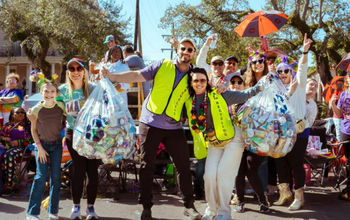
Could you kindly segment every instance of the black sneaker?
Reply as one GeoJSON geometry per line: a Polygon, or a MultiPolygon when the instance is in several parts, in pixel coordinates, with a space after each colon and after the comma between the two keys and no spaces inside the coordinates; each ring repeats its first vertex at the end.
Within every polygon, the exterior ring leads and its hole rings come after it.
{"type": "Polygon", "coordinates": [[[144,209],[141,215],[141,220],[152,220],[152,216],[151,209],[144,209]]]}
{"type": "Polygon", "coordinates": [[[259,207],[260,205],[259,212],[262,213],[267,213],[271,212],[271,211],[268,206],[264,204],[260,204],[259,207]]]}
{"type": "Polygon", "coordinates": [[[233,210],[238,213],[243,213],[245,211],[244,204],[243,202],[239,202],[238,204],[233,207],[233,210]]]}
{"type": "Polygon", "coordinates": [[[188,217],[192,220],[201,220],[202,216],[195,208],[185,208],[184,213],[184,215],[188,217]]]}

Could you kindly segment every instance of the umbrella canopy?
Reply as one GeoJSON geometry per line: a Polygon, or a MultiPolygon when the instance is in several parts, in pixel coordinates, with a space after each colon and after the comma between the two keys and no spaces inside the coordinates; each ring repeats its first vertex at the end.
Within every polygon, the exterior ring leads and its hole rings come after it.
{"type": "Polygon", "coordinates": [[[347,72],[350,72],[350,53],[348,53],[340,62],[337,66],[337,68],[340,68],[347,72]]]}
{"type": "Polygon", "coordinates": [[[247,15],[244,19],[234,30],[239,36],[244,37],[260,37],[277,31],[288,21],[288,17],[284,14],[278,11],[270,10],[272,11],[260,11],[247,15]]]}
{"type": "Polygon", "coordinates": [[[328,103],[333,95],[333,94],[340,95],[340,93],[344,91],[344,76],[335,76],[331,81],[330,83],[327,83],[324,89],[323,96],[326,103],[328,103]]]}

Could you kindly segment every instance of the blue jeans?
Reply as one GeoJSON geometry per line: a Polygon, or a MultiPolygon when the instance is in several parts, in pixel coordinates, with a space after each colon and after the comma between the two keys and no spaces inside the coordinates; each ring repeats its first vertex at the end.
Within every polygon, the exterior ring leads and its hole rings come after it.
{"type": "Polygon", "coordinates": [[[47,162],[43,164],[38,161],[38,152],[35,148],[36,166],[36,173],[31,189],[29,201],[28,209],[27,213],[31,215],[40,215],[40,208],[42,200],[43,195],[45,190],[45,186],[48,168],[50,165],[50,197],[49,201],[48,212],[52,214],[58,214],[59,196],[61,181],[61,170],[62,146],[61,139],[56,141],[50,142],[41,141],[41,143],[46,152],[48,153],[47,162]]]}

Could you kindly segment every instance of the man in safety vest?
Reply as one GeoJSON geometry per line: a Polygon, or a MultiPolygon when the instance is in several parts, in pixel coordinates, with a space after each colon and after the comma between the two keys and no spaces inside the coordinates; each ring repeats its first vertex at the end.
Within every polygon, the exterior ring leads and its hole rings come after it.
{"type": "MultiPolygon", "coordinates": [[[[160,142],[164,143],[167,151],[171,156],[179,174],[180,186],[184,199],[184,215],[193,219],[201,219],[201,216],[195,208],[194,203],[191,172],[190,173],[189,151],[180,122],[181,114],[184,103],[189,99],[188,84],[188,73],[192,67],[190,63],[196,54],[196,49],[193,40],[186,38],[180,41],[177,50],[178,57],[174,60],[164,60],[156,62],[138,71],[131,71],[115,74],[106,73],[111,81],[124,82],[128,83],[154,80],[153,87],[150,93],[143,104],[140,119],[139,132],[142,162],[140,170],[140,198],[143,208],[141,219],[152,219],[151,210],[152,204],[152,188],[156,154],[160,142]]],[[[107,72],[106,68],[102,71],[107,72]]]]}

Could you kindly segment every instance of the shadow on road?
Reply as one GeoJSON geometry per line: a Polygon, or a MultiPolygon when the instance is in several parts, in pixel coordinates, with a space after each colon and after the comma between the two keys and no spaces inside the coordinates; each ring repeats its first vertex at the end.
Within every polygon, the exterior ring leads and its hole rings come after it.
{"type": "Polygon", "coordinates": [[[24,208],[17,206],[11,204],[3,203],[0,202],[0,213],[3,212],[5,212],[11,214],[16,214],[24,212],[25,210],[24,208]]]}

